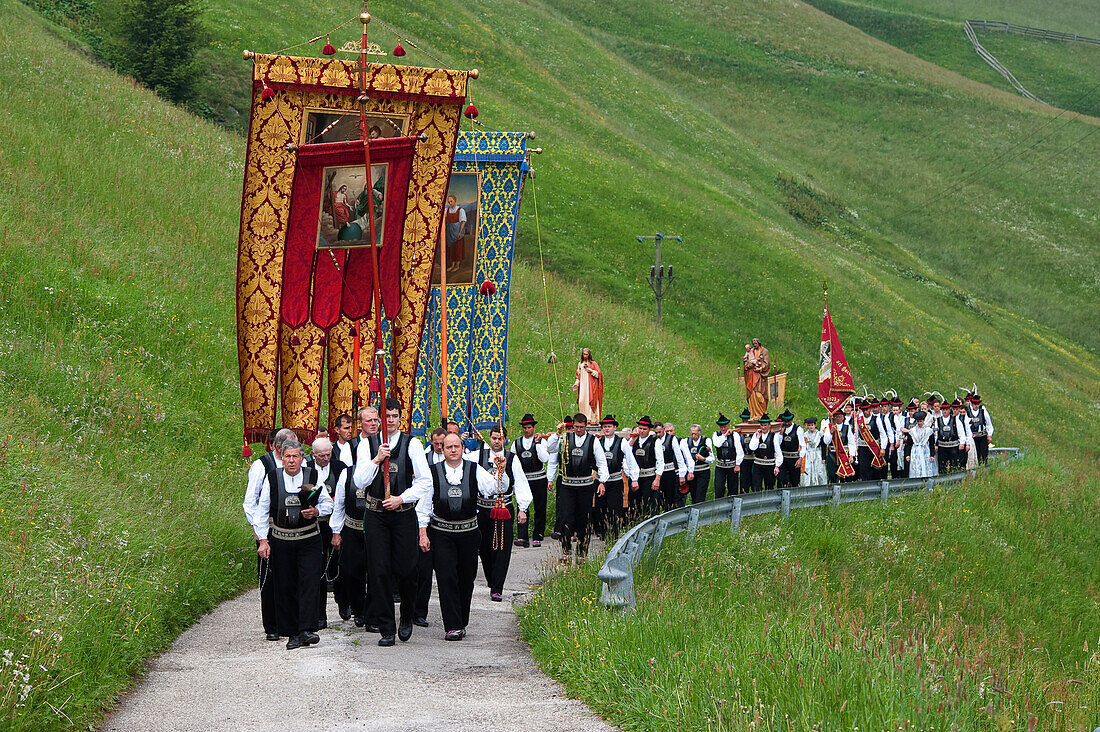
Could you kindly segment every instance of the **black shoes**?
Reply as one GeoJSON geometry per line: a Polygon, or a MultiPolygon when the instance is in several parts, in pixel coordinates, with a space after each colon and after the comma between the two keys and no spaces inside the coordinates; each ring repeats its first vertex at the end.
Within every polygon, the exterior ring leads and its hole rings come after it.
{"type": "Polygon", "coordinates": [[[276,633],[266,633],[266,641],[276,641],[280,640],[280,636],[276,633]]]}
{"type": "Polygon", "coordinates": [[[523,547],[525,548],[529,546],[529,541],[525,539],[516,539],[513,544],[518,547],[523,547]]]}
{"type": "Polygon", "coordinates": [[[364,627],[366,624],[366,619],[360,616],[356,616],[354,620],[355,627],[364,627]]]}
{"type": "Polygon", "coordinates": [[[379,626],[371,624],[365,625],[365,632],[372,633],[379,633],[380,631],[379,626]]]}
{"type": "Polygon", "coordinates": [[[328,625],[326,620],[323,619],[319,621],[319,629],[327,629],[328,625]]]}
{"type": "Polygon", "coordinates": [[[339,609],[339,615],[341,619],[345,621],[350,619],[352,614],[350,608],[344,607],[339,609]]]}
{"type": "Polygon", "coordinates": [[[383,635],[378,641],[378,646],[385,647],[395,646],[395,637],[392,635],[383,635]]]}
{"type": "Polygon", "coordinates": [[[301,640],[300,636],[291,636],[286,645],[286,650],[293,650],[301,647],[304,645],[301,640]]]}
{"type": "Polygon", "coordinates": [[[429,627],[430,625],[429,621],[425,618],[421,617],[413,618],[413,624],[419,627],[429,627]]]}
{"type": "Polygon", "coordinates": [[[462,640],[464,634],[462,630],[451,630],[446,632],[444,638],[445,641],[458,641],[462,640]]]}
{"type": "Polygon", "coordinates": [[[410,621],[402,620],[399,625],[398,630],[398,637],[403,643],[409,640],[412,634],[412,624],[410,621]]]}
{"type": "Polygon", "coordinates": [[[303,645],[311,645],[319,643],[320,638],[317,634],[313,632],[307,631],[300,633],[299,638],[303,645]]]}

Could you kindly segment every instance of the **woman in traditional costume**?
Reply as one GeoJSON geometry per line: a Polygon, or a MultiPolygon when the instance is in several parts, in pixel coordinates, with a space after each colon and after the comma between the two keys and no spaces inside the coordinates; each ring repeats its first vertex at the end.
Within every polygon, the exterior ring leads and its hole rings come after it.
{"type": "Polygon", "coordinates": [[[803,439],[803,445],[805,449],[804,465],[800,480],[800,486],[825,485],[828,481],[822,448],[823,432],[817,429],[817,419],[812,417],[804,420],[803,439]]]}
{"type": "Polygon", "coordinates": [[[902,432],[907,433],[912,442],[910,453],[908,457],[910,478],[924,478],[936,476],[934,448],[933,430],[926,425],[927,412],[919,411],[913,416],[917,423],[911,428],[903,428],[902,432]]]}

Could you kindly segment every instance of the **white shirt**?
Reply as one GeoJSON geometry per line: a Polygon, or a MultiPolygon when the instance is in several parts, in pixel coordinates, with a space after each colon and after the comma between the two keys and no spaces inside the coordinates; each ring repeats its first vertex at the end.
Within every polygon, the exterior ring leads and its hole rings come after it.
{"type": "Polygon", "coordinates": [[[551,458],[548,448],[549,440],[553,438],[556,448],[557,436],[556,434],[545,440],[536,441],[536,437],[527,438],[522,436],[512,443],[512,451],[517,454],[524,451],[530,451],[533,446],[538,460],[546,467],[551,458]]]}
{"type": "MultiPolygon", "coordinates": [[[[253,516],[252,526],[257,537],[265,540],[269,534],[271,490],[270,481],[264,480],[262,486],[258,503],[253,516]]],[[[287,493],[297,492],[303,485],[305,470],[301,468],[296,475],[291,476],[281,469],[284,487],[287,493]]],[[[320,516],[332,515],[334,506],[333,500],[328,494],[324,487],[319,487],[319,491],[317,507],[320,516]]]]}
{"type": "Polygon", "coordinates": [[[438,463],[445,461],[445,455],[441,452],[435,452],[434,449],[428,448],[425,453],[426,460],[430,467],[438,463]]]}
{"type": "MultiPolygon", "coordinates": [[[[525,512],[533,500],[533,495],[527,478],[518,457],[514,457],[513,464],[514,481],[507,469],[501,477],[501,486],[498,490],[498,483],[495,472],[483,469],[491,478],[493,487],[492,492],[493,496],[502,491],[507,493],[510,485],[514,482],[514,493],[519,510],[525,512]]],[[[493,452],[487,444],[481,450],[469,452],[464,455],[465,460],[479,464],[480,455],[483,450],[489,452],[488,463],[495,466],[495,458],[500,457],[506,457],[505,451],[493,452]]]]}
{"type": "MultiPolygon", "coordinates": [[[[497,492],[497,482],[494,476],[475,462],[475,477],[478,491],[484,498],[493,498],[497,492]]],[[[453,467],[448,464],[444,463],[444,478],[451,485],[460,485],[461,483],[464,466],[461,462],[457,467],[453,467]]],[[[464,458],[463,463],[468,462],[464,458]]],[[[434,486],[433,488],[433,499],[434,497],[434,486]]]]}
{"type": "MultiPolygon", "coordinates": [[[[261,490],[267,474],[261,459],[256,459],[250,466],[248,473],[246,489],[243,504],[243,508],[247,519],[250,525],[255,525],[256,518],[255,514],[261,490]]],[[[281,459],[275,458],[276,471],[282,469],[281,459]]],[[[262,538],[258,533],[257,539],[262,538]]]]}
{"type": "Polygon", "coordinates": [[[337,459],[350,468],[354,462],[354,456],[352,451],[350,442],[338,442],[334,445],[335,451],[332,459],[337,459]]]}
{"type": "MultiPolygon", "coordinates": [[[[625,480],[636,481],[638,480],[639,467],[633,453],[631,447],[625,439],[620,440],[620,450],[623,456],[621,473],[625,474],[625,480]]],[[[601,435],[598,441],[598,445],[602,448],[605,454],[605,461],[607,451],[610,450],[616,436],[607,437],[601,435]]]]}
{"type": "MultiPolygon", "coordinates": [[[[409,436],[407,450],[413,469],[413,474],[410,487],[399,494],[390,494],[400,496],[405,504],[417,502],[416,513],[420,527],[426,527],[430,516],[434,485],[422,443],[417,438],[409,436]]],[[[370,449],[370,440],[364,438],[359,444],[356,465],[353,477],[353,484],[358,489],[367,489],[377,475],[379,466],[373,462],[375,456],[370,449]]],[[[388,443],[392,451],[403,433],[397,431],[389,436],[388,443]]]]}
{"type": "MultiPolygon", "coordinates": [[[[774,467],[778,468],[782,465],[783,457],[779,444],[780,442],[779,435],[773,433],[772,439],[774,450],[775,463],[774,467]]],[[[755,451],[760,445],[760,437],[759,433],[754,433],[749,444],[749,451],[755,451]]]]}
{"type": "Polygon", "coordinates": [[[780,433],[777,439],[780,441],[784,435],[789,435],[793,429],[799,447],[799,458],[804,458],[806,454],[805,443],[805,437],[803,427],[792,424],[784,428],[780,433]]]}
{"type": "Polygon", "coordinates": [[[670,471],[674,470],[682,481],[686,476],[687,470],[686,465],[680,450],[679,441],[675,437],[667,434],[656,438],[657,442],[655,450],[660,457],[659,465],[661,466],[656,475],[663,475],[666,470],[670,471]],[[664,446],[671,441],[675,464],[666,464],[663,459],[664,455],[664,446]]]}
{"type": "Polygon", "coordinates": [[[984,410],[981,406],[979,409],[972,411],[968,409],[969,418],[976,418],[979,412],[984,416],[983,422],[987,436],[991,439],[994,433],[994,429],[988,410],[984,410]]]}
{"type": "Polygon", "coordinates": [[[709,465],[715,463],[715,449],[712,442],[709,438],[700,437],[698,443],[690,436],[681,440],[681,452],[684,457],[685,462],[689,465],[688,472],[693,472],[699,461],[692,458],[690,448],[695,443],[700,449],[704,446],[708,448],[709,453],[702,462],[709,465]]]}
{"type": "Polygon", "coordinates": [[[735,465],[740,466],[745,456],[743,446],[738,434],[731,429],[726,435],[716,432],[711,436],[712,453],[724,445],[727,439],[731,440],[735,451],[735,465]]]}
{"type": "Polygon", "coordinates": [[[546,465],[548,482],[551,486],[554,484],[559,467],[560,459],[560,454],[561,436],[555,433],[551,433],[545,440],[545,448],[548,458],[546,465]]]}

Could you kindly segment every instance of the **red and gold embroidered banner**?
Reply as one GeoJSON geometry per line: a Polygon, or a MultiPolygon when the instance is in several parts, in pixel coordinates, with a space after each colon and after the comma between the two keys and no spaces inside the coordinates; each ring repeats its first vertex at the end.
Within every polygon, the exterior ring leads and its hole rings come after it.
{"type": "MultiPolygon", "coordinates": [[[[291,254],[287,248],[298,161],[310,144],[327,144],[326,130],[341,130],[341,116],[358,119],[358,63],[341,60],[258,55],[254,57],[254,89],[246,155],[237,264],[237,302],[238,353],[245,438],[262,442],[275,425],[278,406],[282,424],[308,440],[318,429],[324,377],[327,370],[330,413],[347,412],[352,375],[344,354],[351,352],[351,319],[369,315],[370,289],[368,249],[323,248],[291,254]],[[291,319],[283,323],[285,266],[297,272],[311,271],[305,296],[299,282],[292,295],[291,319]],[[275,94],[264,100],[259,90],[265,83],[275,94]]],[[[386,209],[384,232],[388,241],[392,211],[403,209],[394,226],[400,229],[400,246],[381,249],[395,260],[381,266],[396,274],[396,292],[391,284],[384,288],[394,309],[390,375],[393,395],[402,402],[405,429],[411,416],[416,367],[428,296],[428,286],[467,83],[468,72],[374,64],[368,66],[366,116],[377,123],[379,138],[416,138],[409,163],[404,200],[386,209]]],[[[386,173],[387,191],[393,201],[392,170],[386,173]]],[[[369,357],[360,367],[369,376],[369,357]]]]}

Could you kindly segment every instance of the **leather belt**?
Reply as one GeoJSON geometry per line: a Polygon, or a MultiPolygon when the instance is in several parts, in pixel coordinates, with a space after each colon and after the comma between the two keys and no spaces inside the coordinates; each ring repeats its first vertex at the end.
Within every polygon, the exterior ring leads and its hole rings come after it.
{"type": "Polygon", "coordinates": [[[725,469],[733,469],[736,465],[736,460],[717,460],[715,464],[717,467],[725,469]]]}
{"type": "Polygon", "coordinates": [[[442,532],[453,533],[462,533],[478,529],[478,521],[476,517],[468,520],[458,521],[448,521],[440,518],[433,514],[430,517],[430,525],[435,529],[442,532]]]}
{"type": "Polygon", "coordinates": [[[656,473],[656,468],[648,468],[644,469],[639,469],[639,478],[655,477],[656,473]]]}
{"type": "Polygon", "coordinates": [[[277,526],[271,526],[271,535],[275,538],[286,541],[295,541],[305,539],[320,535],[319,528],[315,522],[309,526],[295,529],[284,529],[277,526]]]}
{"type": "Polygon", "coordinates": [[[525,473],[525,477],[529,480],[534,480],[536,479],[547,478],[547,473],[545,468],[535,473],[525,473]]]}
{"type": "MultiPolygon", "coordinates": [[[[478,508],[491,509],[496,506],[496,497],[488,498],[478,494],[477,503],[478,508]]],[[[505,505],[508,505],[512,502],[514,495],[513,491],[503,495],[503,501],[505,505]]]]}
{"type": "Polygon", "coordinates": [[[591,477],[580,477],[568,476],[562,475],[562,486],[581,487],[592,485],[594,482],[591,477]]]}
{"type": "Polygon", "coordinates": [[[364,531],[364,521],[361,519],[355,519],[351,517],[346,517],[344,525],[345,528],[350,528],[357,531],[364,531]]]}
{"type": "MultiPolygon", "coordinates": [[[[383,506],[383,500],[369,495],[365,497],[366,503],[366,508],[372,511],[379,513],[387,511],[383,506]]],[[[417,501],[410,503],[404,503],[393,511],[398,513],[415,509],[417,501]]]]}

